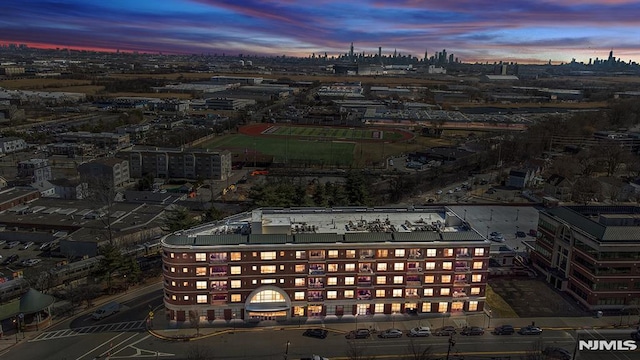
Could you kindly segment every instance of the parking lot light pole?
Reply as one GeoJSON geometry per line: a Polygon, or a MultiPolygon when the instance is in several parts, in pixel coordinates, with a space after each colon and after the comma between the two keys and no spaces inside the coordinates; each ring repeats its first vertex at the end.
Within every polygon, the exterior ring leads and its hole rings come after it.
{"type": "Polygon", "coordinates": [[[288,358],[288,354],[290,343],[289,339],[286,343],[286,349],[284,357],[284,360],[287,360],[288,358]]]}

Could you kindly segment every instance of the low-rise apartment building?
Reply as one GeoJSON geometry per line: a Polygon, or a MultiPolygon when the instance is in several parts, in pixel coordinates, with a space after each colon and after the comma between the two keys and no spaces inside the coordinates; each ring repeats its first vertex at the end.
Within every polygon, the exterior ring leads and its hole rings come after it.
{"type": "Polygon", "coordinates": [[[217,223],[166,236],[162,241],[165,306],[172,321],[181,322],[198,319],[202,322],[241,320],[245,322],[280,321],[298,318],[329,320],[353,319],[357,316],[370,316],[408,313],[423,316],[436,316],[480,312],[484,307],[489,258],[489,241],[447,207],[435,206],[427,208],[335,208],[257,209],[250,213],[240,214],[217,223]]]}

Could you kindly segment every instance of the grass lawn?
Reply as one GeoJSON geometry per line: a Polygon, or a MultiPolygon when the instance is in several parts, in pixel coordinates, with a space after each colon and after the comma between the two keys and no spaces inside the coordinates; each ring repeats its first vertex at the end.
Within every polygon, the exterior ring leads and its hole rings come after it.
{"type": "Polygon", "coordinates": [[[511,307],[502,297],[493,291],[491,287],[488,284],[486,287],[486,301],[489,307],[492,312],[492,317],[503,318],[517,318],[519,317],[515,311],[511,307]]]}
{"type": "Polygon", "coordinates": [[[247,151],[257,151],[261,153],[274,156],[274,162],[282,162],[286,159],[330,164],[349,165],[353,162],[355,143],[326,141],[320,141],[291,138],[289,139],[277,137],[255,137],[239,134],[233,134],[216,138],[209,142],[201,145],[202,148],[219,149],[225,149],[241,156],[247,151]]]}

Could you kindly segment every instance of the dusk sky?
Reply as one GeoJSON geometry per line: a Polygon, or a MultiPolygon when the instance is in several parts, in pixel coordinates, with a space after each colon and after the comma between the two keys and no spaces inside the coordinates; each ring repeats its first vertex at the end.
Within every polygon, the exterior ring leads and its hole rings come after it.
{"type": "Polygon", "coordinates": [[[54,0],[3,0],[0,9],[0,43],[23,43],[37,47],[177,53],[212,54],[246,54],[307,56],[313,53],[335,55],[348,52],[350,43],[354,43],[356,52],[376,53],[380,45],[386,55],[395,51],[423,58],[425,49],[430,56],[444,48],[464,62],[486,61],[555,62],[575,60],[587,62],[589,58],[606,58],[611,49],[620,60],[640,62],[640,1],[622,0],[389,0],[54,0]]]}

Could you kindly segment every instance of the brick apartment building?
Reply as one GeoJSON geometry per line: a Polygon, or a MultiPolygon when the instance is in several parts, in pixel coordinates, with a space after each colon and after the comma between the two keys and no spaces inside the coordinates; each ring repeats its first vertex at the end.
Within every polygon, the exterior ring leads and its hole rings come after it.
{"type": "Polygon", "coordinates": [[[447,207],[435,206],[426,208],[334,208],[260,209],[202,227],[169,235],[162,240],[165,306],[172,321],[182,322],[197,318],[203,323],[238,321],[253,322],[316,318],[326,320],[352,319],[357,316],[370,316],[409,313],[421,316],[439,316],[483,311],[489,259],[489,242],[447,207]]]}
{"type": "Polygon", "coordinates": [[[585,307],[591,310],[623,310],[638,309],[640,294],[640,207],[634,206],[569,206],[542,210],[540,214],[536,241],[531,257],[534,267],[545,275],[548,282],[557,289],[567,292],[585,307]]]}

